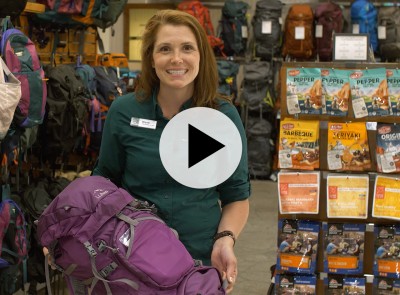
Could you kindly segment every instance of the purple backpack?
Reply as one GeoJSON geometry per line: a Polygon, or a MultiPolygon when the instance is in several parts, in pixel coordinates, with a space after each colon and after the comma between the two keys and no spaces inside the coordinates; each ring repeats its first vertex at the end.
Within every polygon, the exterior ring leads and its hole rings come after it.
{"type": "Polygon", "coordinates": [[[197,266],[191,256],[172,230],[154,213],[154,207],[134,198],[125,190],[116,186],[109,180],[100,176],[90,176],[74,180],[56,197],[40,216],[38,223],[38,236],[42,245],[49,248],[53,265],[65,275],[71,294],[86,294],[89,287],[92,294],[127,294],[160,295],[209,294],[221,295],[225,294],[218,271],[214,267],[197,266]]]}
{"type": "Polygon", "coordinates": [[[27,128],[41,124],[44,119],[47,94],[47,88],[44,71],[41,65],[35,45],[23,32],[13,27],[10,21],[7,18],[2,21],[1,50],[1,54],[6,64],[10,70],[21,83],[21,98],[15,111],[13,121],[19,126],[27,128]]]}

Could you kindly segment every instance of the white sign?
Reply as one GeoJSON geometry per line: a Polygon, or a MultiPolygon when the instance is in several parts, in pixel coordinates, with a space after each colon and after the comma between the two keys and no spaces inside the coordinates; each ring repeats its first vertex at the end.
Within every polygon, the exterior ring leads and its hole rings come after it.
{"type": "Polygon", "coordinates": [[[368,61],[368,52],[369,40],[367,34],[334,34],[334,51],[333,53],[334,61],[368,61]]]}

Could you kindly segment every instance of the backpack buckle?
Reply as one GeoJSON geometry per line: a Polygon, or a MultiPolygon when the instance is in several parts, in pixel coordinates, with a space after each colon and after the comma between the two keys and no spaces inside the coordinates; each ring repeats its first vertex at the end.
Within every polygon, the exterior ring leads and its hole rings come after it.
{"type": "Polygon", "coordinates": [[[84,245],[87,251],[91,257],[96,257],[97,253],[93,246],[88,242],[85,242],[84,245]]]}

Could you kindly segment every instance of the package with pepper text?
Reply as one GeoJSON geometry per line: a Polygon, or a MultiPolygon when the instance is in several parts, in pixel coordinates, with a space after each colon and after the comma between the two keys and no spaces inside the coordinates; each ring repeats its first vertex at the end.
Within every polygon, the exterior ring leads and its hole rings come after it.
{"type": "Polygon", "coordinates": [[[388,88],[388,92],[389,100],[391,108],[391,112],[393,116],[400,116],[400,70],[398,69],[386,69],[388,88]]]}
{"type": "Polygon", "coordinates": [[[291,114],[323,114],[322,110],[325,105],[322,99],[322,93],[321,70],[318,68],[287,68],[286,94],[288,113],[291,114]]]}
{"type": "Polygon", "coordinates": [[[350,98],[350,91],[349,72],[348,70],[332,69],[326,69],[321,70],[322,81],[323,97],[326,104],[326,113],[331,116],[347,116],[348,112],[348,106],[350,98]]]}
{"type": "Polygon", "coordinates": [[[377,69],[354,70],[349,73],[350,81],[352,104],[355,118],[382,116],[390,115],[390,107],[388,93],[388,87],[386,73],[386,68],[375,68],[377,69]]]}

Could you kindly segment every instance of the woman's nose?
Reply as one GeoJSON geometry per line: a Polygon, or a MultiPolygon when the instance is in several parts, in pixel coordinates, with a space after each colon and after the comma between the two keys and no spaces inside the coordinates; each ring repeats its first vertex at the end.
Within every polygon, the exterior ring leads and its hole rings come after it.
{"type": "Polygon", "coordinates": [[[181,55],[182,54],[178,51],[175,51],[173,54],[171,61],[173,63],[179,63],[183,62],[181,55]]]}

